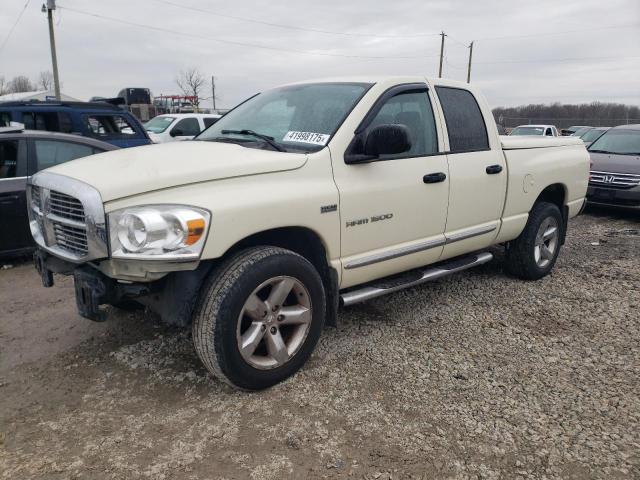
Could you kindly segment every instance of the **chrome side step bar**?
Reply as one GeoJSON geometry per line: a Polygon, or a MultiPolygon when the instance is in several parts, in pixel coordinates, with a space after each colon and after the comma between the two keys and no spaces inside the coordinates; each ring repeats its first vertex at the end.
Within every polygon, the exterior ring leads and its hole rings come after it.
{"type": "Polygon", "coordinates": [[[493,254],[486,252],[482,252],[476,254],[460,257],[439,265],[428,267],[423,270],[414,271],[391,278],[378,280],[366,286],[340,294],[340,302],[342,306],[347,306],[401,290],[444,277],[488,262],[493,259],[493,254]]]}

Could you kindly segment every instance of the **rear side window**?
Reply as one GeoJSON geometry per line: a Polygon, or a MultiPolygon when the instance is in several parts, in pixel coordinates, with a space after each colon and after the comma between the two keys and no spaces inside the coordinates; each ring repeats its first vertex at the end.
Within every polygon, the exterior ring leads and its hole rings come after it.
{"type": "Polygon", "coordinates": [[[10,122],[12,121],[12,117],[10,112],[0,112],[0,127],[6,126],[10,126],[10,122]]]}
{"type": "Polygon", "coordinates": [[[90,135],[99,139],[107,139],[130,138],[136,136],[136,131],[129,121],[123,115],[108,115],[87,115],[83,116],[83,121],[90,135]]]}
{"type": "Polygon", "coordinates": [[[17,177],[19,148],[19,140],[4,140],[0,142],[0,179],[5,179],[17,177]]]}
{"type": "Polygon", "coordinates": [[[469,151],[488,150],[489,148],[487,132],[485,122],[477,102],[472,93],[467,90],[448,87],[435,87],[444,113],[449,139],[450,149],[452,153],[469,151]]]}
{"type": "Polygon", "coordinates": [[[38,140],[34,140],[36,157],[36,170],[38,171],[75,159],[91,155],[95,153],[93,147],[85,145],[62,141],[38,140]]]}
{"type": "Polygon", "coordinates": [[[172,133],[176,134],[179,136],[194,136],[200,134],[200,128],[199,123],[196,118],[184,118],[177,122],[175,126],[172,129],[172,133]]]}
{"type": "Polygon", "coordinates": [[[206,129],[207,128],[214,124],[219,119],[217,118],[205,118],[203,119],[204,123],[206,129]]]}

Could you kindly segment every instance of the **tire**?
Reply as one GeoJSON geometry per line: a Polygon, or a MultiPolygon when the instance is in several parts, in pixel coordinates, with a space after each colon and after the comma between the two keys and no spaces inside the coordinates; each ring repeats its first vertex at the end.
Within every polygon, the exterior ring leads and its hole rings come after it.
{"type": "Polygon", "coordinates": [[[281,248],[264,246],[252,248],[237,253],[226,260],[210,275],[203,286],[197,303],[192,325],[193,339],[197,354],[210,373],[236,388],[247,390],[258,390],[270,387],[293,375],[309,358],[319,339],[325,319],[325,292],[320,276],[311,263],[298,254],[281,248]]]}
{"type": "Polygon", "coordinates": [[[526,226],[519,237],[507,246],[505,261],[505,269],[511,274],[519,278],[527,280],[537,280],[547,275],[553,268],[557,259],[561,245],[562,234],[564,227],[563,217],[558,207],[554,204],[546,202],[537,202],[531,210],[526,226]]]}

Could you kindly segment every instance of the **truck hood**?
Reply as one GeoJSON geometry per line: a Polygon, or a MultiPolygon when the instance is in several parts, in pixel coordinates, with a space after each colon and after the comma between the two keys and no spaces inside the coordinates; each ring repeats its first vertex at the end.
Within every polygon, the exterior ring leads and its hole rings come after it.
{"type": "Polygon", "coordinates": [[[261,150],[228,143],[197,141],[183,141],[117,150],[82,158],[53,167],[47,171],[76,179],[97,188],[105,202],[129,196],[167,188],[196,183],[235,177],[291,170],[302,167],[306,163],[307,155],[303,154],[261,150]]]}

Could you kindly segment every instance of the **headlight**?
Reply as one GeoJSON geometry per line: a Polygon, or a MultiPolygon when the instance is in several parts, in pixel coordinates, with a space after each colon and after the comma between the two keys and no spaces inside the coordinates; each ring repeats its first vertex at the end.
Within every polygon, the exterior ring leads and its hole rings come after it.
{"type": "Polygon", "coordinates": [[[151,205],[127,208],[109,213],[108,218],[110,236],[111,256],[117,258],[183,260],[198,260],[205,242],[211,214],[205,210],[193,207],[174,205],[151,205]]]}

